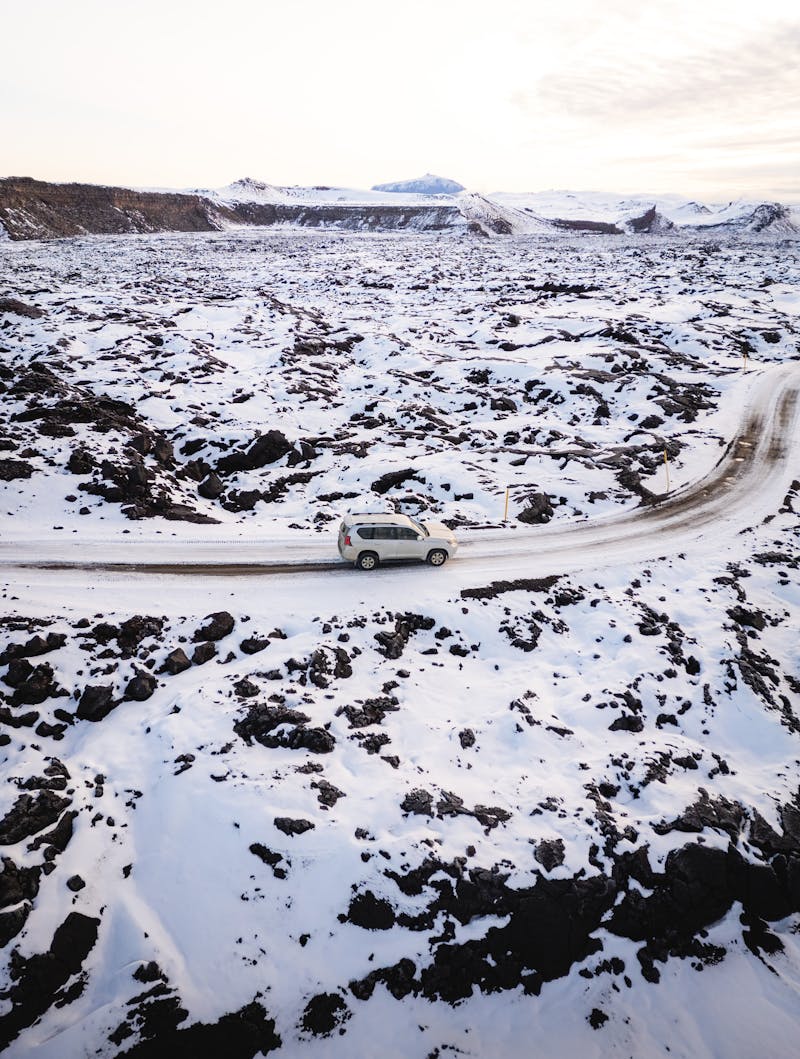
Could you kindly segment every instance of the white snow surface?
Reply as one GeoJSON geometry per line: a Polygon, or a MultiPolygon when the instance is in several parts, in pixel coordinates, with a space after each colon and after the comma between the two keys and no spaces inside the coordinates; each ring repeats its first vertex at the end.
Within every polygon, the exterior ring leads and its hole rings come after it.
{"type": "MultiPolygon", "coordinates": [[[[56,692],[37,703],[17,703],[3,663],[0,821],[56,760],[63,764],[74,833],[61,853],[35,849],[35,832],[0,847],[18,868],[51,867],[35,894],[4,907],[28,916],[2,952],[0,1025],[18,1001],[10,964],[45,952],[70,912],[98,919],[97,940],[54,1002],[12,1036],[9,1057],[117,1056],[146,1038],[153,981],[187,1013],[180,1025],[208,1024],[257,1000],[290,1056],[530,1056],[630,1056],[793,1056],[800,1011],[800,918],[795,910],[767,924],[776,949],[752,951],[738,900],[705,923],[693,951],[654,960],[659,982],[644,977],[643,943],[616,931],[610,907],[590,928],[590,950],[527,994],[520,974],[489,984],[496,955],[483,959],[484,987],[469,978],[458,1004],[412,992],[398,999],[379,981],[365,1000],[350,985],[407,959],[419,980],[451,947],[463,955],[513,922],[503,907],[466,915],[428,908],[477,869],[495,872],[511,891],[613,875],[616,858],[642,850],[656,874],[686,845],[733,852],[749,865],[767,864],[751,828],[760,817],[780,835],[783,809],[798,799],[800,473],[796,400],[800,259],[795,245],[522,237],[513,242],[258,230],[195,236],[152,236],[1,245],[2,289],[45,315],[0,314],[0,562],[3,570],[1,648],[54,632],[64,643],[28,661],[51,666],[56,692]],[[448,520],[464,542],[460,556],[441,570],[388,566],[372,574],[313,566],[333,559],[339,514],[363,504],[448,520]],[[102,496],[117,468],[144,473],[150,490],[217,523],[125,516],[133,501],[102,496]],[[271,464],[221,474],[220,499],[197,494],[211,469],[270,430],[281,430],[291,447],[271,464]],[[164,662],[179,647],[191,659],[207,614],[232,616],[211,657],[170,676],[164,662]],[[739,829],[669,827],[704,794],[714,805],[740,806],[739,829]],[[109,685],[115,707],[97,723],[73,717],[87,686],[109,685]],[[368,892],[393,910],[387,930],[357,926],[352,901],[368,892]],[[255,706],[295,711],[260,742],[240,726],[255,706]],[[329,1030],[309,1030],[306,1004],[323,994],[342,1002],[329,1030]],[[517,518],[540,492],[552,500],[549,525],[527,526],[517,518]],[[289,744],[296,725],[328,732],[329,753],[289,744]],[[410,613],[423,619],[393,658],[385,643],[410,613]],[[124,698],[130,679],[149,672],[157,678],[148,699],[124,698]],[[154,616],[137,643],[119,632],[134,615],[154,616]],[[419,788],[431,794],[429,813],[403,809],[404,798],[419,788]],[[441,866],[416,889],[406,881],[433,856],[441,866]],[[94,467],[74,474],[66,465],[75,449],[90,453],[94,467]],[[315,825],[292,837],[275,826],[282,817],[315,825]],[[562,863],[543,862],[542,842],[561,843],[562,863]],[[377,492],[383,474],[408,470],[414,476],[377,492]],[[669,516],[668,494],[696,499],[669,516]],[[156,456],[158,438],[172,444],[173,458],[156,456]],[[271,571],[292,558],[310,570],[271,571]],[[155,960],[160,978],[134,979],[155,960]],[[520,578],[497,593],[469,591],[520,578]]],[[[649,897],[654,889],[630,879],[627,891],[649,897]]]]}

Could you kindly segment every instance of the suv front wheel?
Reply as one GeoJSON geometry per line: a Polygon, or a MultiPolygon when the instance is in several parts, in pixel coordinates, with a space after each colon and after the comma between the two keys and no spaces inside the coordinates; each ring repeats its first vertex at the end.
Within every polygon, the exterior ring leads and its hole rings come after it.
{"type": "Polygon", "coordinates": [[[373,552],[361,552],[356,561],[356,565],[359,569],[367,571],[375,569],[379,564],[379,559],[377,554],[373,552]]]}
{"type": "Polygon", "coordinates": [[[442,549],[435,549],[430,551],[427,557],[427,562],[433,566],[441,566],[447,561],[447,553],[442,549]]]}

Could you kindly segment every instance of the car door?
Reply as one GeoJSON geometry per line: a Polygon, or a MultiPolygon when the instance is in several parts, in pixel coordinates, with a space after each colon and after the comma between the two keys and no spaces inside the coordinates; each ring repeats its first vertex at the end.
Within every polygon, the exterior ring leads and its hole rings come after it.
{"type": "Polygon", "coordinates": [[[419,534],[413,529],[409,527],[396,527],[397,539],[397,558],[402,559],[419,559],[422,555],[424,542],[419,540],[419,534]]]}
{"type": "Polygon", "coordinates": [[[396,527],[388,525],[381,525],[374,528],[374,535],[373,539],[374,549],[378,554],[381,561],[393,560],[398,557],[397,552],[396,527]]]}

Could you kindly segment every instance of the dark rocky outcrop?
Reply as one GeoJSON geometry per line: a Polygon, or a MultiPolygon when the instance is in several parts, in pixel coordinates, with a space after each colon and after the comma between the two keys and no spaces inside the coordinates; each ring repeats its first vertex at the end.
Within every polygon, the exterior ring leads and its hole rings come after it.
{"type": "Polygon", "coordinates": [[[539,841],[534,847],[534,857],[539,864],[547,871],[551,871],[555,868],[563,864],[565,855],[564,839],[548,839],[539,841]]]}
{"type": "Polygon", "coordinates": [[[32,903],[39,891],[41,868],[37,866],[26,868],[17,866],[10,857],[2,857],[3,870],[0,874],[0,909],[10,909],[0,912],[0,949],[4,946],[21,931],[32,909],[32,903]]]}
{"type": "Polygon", "coordinates": [[[216,656],[217,652],[215,644],[210,641],[198,643],[192,654],[191,659],[192,664],[197,665],[201,665],[206,663],[216,656]]]}
{"type": "Polygon", "coordinates": [[[657,210],[654,205],[638,216],[628,219],[625,223],[625,229],[634,234],[663,234],[674,230],[676,226],[657,210]]]}
{"type": "Polygon", "coordinates": [[[303,1031],[312,1035],[325,1037],[329,1036],[345,1022],[351,1016],[348,1006],[339,994],[323,993],[315,996],[307,1003],[300,1021],[300,1026],[303,1031]]]}
{"type": "Polygon", "coordinates": [[[114,690],[112,685],[88,685],[82,693],[76,713],[77,719],[98,722],[105,718],[118,704],[114,697],[114,690]]]}
{"type": "Polygon", "coordinates": [[[12,845],[28,837],[34,836],[57,821],[64,810],[71,804],[69,798],[61,797],[51,790],[41,790],[36,795],[24,794],[19,796],[12,807],[0,821],[0,845],[12,845]]]}
{"type": "Polygon", "coordinates": [[[607,222],[577,219],[571,219],[557,218],[552,220],[552,224],[557,228],[571,231],[592,233],[593,234],[601,234],[620,235],[624,234],[623,229],[612,223],[607,222]]]}
{"type": "Polygon", "coordinates": [[[394,925],[396,917],[391,904],[387,900],[376,897],[372,891],[366,890],[365,892],[357,894],[352,900],[349,907],[347,917],[350,922],[365,929],[374,930],[388,930],[394,925]]]}
{"type": "Polygon", "coordinates": [[[25,658],[36,657],[60,648],[66,643],[66,635],[49,632],[45,637],[35,634],[23,644],[11,643],[0,653],[0,664],[5,664],[16,658],[25,658]]]}
{"type": "MultiPolygon", "coordinates": [[[[282,1040],[275,1032],[275,1020],[267,1017],[266,1009],[259,1003],[254,1001],[237,1011],[224,1015],[215,1023],[196,1022],[184,1029],[174,1025],[160,1030],[157,1020],[152,1026],[153,1036],[140,1041],[122,1054],[130,1059],[177,1059],[183,1057],[195,1059],[251,1059],[258,1055],[265,1055],[281,1046],[282,1040]]],[[[189,1016],[186,1010],[178,1007],[176,999],[176,1023],[183,1021],[189,1016]]]]}
{"type": "MultiPolygon", "coordinates": [[[[782,942],[765,925],[800,910],[800,811],[792,803],[781,810],[782,836],[757,816],[751,821],[750,842],[772,860],[757,864],[745,858],[735,845],[746,818],[740,806],[701,795],[700,800],[660,833],[676,827],[695,831],[706,825],[727,830],[733,840],[727,850],[694,843],[670,851],[662,873],[650,868],[647,846],[617,855],[607,846],[613,863],[611,872],[587,876],[583,869],[570,879],[547,879],[540,875],[533,887],[508,887],[508,874],[497,867],[466,869],[464,857],[447,864],[431,856],[417,868],[385,872],[405,896],[431,895],[426,911],[413,916],[395,912],[390,902],[367,891],[353,898],[346,919],[374,929],[386,929],[394,923],[413,930],[431,930],[441,914],[466,924],[485,915],[507,920],[502,927],[489,926],[482,938],[453,944],[452,933],[433,939],[433,962],[418,973],[411,960],[373,971],[363,980],[350,983],[351,992],[360,999],[369,998],[377,982],[384,981],[395,995],[414,993],[455,1003],[472,995],[475,988],[487,993],[521,986],[525,992],[538,993],[545,982],[566,975],[572,966],[603,947],[596,934],[601,925],[610,933],[642,944],[637,953],[644,978],[659,981],[655,963],[686,955],[702,963],[719,961],[725,950],[702,942],[702,932],[740,903],[743,909],[744,941],[755,951],[779,951],[782,942]]],[[[548,871],[564,862],[563,842],[545,840],[535,845],[534,856],[548,871]]],[[[410,792],[404,810],[431,812],[427,792],[410,792]]]]}
{"type": "Polygon", "coordinates": [[[32,476],[34,469],[32,465],[27,461],[14,459],[0,459],[0,481],[7,482],[22,479],[27,479],[32,476]]]}
{"type": "Polygon", "coordinates": [[[230,209],[215,204],[199,195],[137,191],[132,189],[78,184],[52,184],[25,177],[12,177],[0,181],[0,221],[12,239],[35,239],[94,234],[115,234],[137,232],[177,231],[196,232],[217,230],[226,222],[236,222],[236,216],[230,209]]]}
{"type": "Polygon", "coordinates": [[[553,516],[554,510],[548,494],[543,492],[531,493],[526,499],[526,506],[517,515],[518,521],[532,525],[548,523],[553,516]]]}
{"type": "Polygon", "coordinates": [[[171,675],[175,675],[190,668],[192,664],[183,648],[179,647],[169,653],[165,658],[159,671],[167,673],[171,675]]]}
{"type": "Polygon", "coordinates": [[[381,495],[411,479],[422,481],[414,468],[405,468],[399,470],[385,473],[374,481],[371,486],[372,491],[381,495]]]}
{"type": "Polygon", "coordinates": [[[116,638],[123,658],[132,657],[145,639],[160,637],[164,624],[163,619],[153,616],[135,615],[121,624],[116,638]]]}
{"type": "Polygon", "coordinates": [[[0,297],[0,313],[6,313],[26,317],[30,319],[37,319],[44,316],[44,311],[37,307],[32,306],[17,299],[8,297],[0,297]]]}
{"type": "Polygon", "coordinates": [[[123,697],[124,700],[145,701],[153,695],[157,687],[158,683],[156,677],[145,671],[140,670],[136,674],[127,684],[123,697]]]}
{"type": "Polygon", "coordinates": [[[0,1018],[0,1049],[7,1047],[23,1029],[29,1026],[51,1006],[58,992],[72,976],[80,971],[83,963],[96,942],[100,920],[72,911],[56,930],[48,951],[25,958],[16,953],[12,955],[12,976],[14,983],[3,995],[11,1003],[11,1009],[0,1018]]]}
{"type": "Polygon", "coordinates": [[[17,866],[11,858],[4,856],[2,860],[3,870],[0,874],[0,908],[6,908],[25,900],[32,900],[37,896],[41,871],[38,866],[27,868],[17,866]]]}
{"type": "Polygon", "coordinates": [[[434,619],[409,612],[396,616],[393,632],[381,631],[373,636],[380,646],[381,653],[388,659],[397,659],[401,656],[406,645],[413,634],[420,630],[428,631],[434,628],[436,623],[434,619]]]}
{"type": "Polygon", "coordinates": [[[217,462],[216,469],[217,475],[224,477],[243,471],[252,471],[276,462],[289,453],[292,448],[292,444],[280,430],[270,430],[264,434],[258,435],[246,450],[240,449],[223,457],[217,462]]]}
{"type": "Polygon", "coordinates": [[[330,753],[335,747],[335,737],[324,727],[307,727],[310,719],[308,715],[281,705],[252,704],[245,717],[234,723],[234,731],[249,744],[255,741],[269,748],[304,749],[314,753],[330,753]]]}
{"type": "Polygon", "coordinates": [[[349,656],[343,647],[337,646],[333,647],[325,646],[315,649],[307,661],[299,662],[292,659],[287,662],[287,668],[292,673],[302,673],[298,680],[301,685],[309,683],[321,689],[327,688],[332,679],[346,679],[352,676],[352,668],[349,656]]]}
{"type": "Polygon", "coordinates": [[[560,574],[543,578],[522,578],[511,581],[496,581],[485,587],[462,589],[461,594],[462,598],[469,599],[491,599],[501,594],[514,591],[535,592],[547,593],[560,578],[560,574]]]}
{"type": "Polygon", "coordinates": [[[259,653],[268,647],[271,642],[269,638],[256,636],[254,635],[243,640],[240,644],[240,650],[247,655],[251,655],[259,653]]]}
{"type": "Polygon", "coordinates": [[[301,835],[315,827],[314,822],[301,818],[277,817],[273,820],[276,828],[287,836],[292,837],[301,835]]]}
{"type": "Polygon", "coordinates": [[[53,668],[46,662],[33,667],[26,658],[15,658],[10,662],[6,675],[1,679],[14,690],[10,701],[13,706],[42,704],[46,699],[67,695],[66,691],[58,686],[54,678],[53,668]]]}
{"type": "Polygon", "coordinates": [[[217,641],[232,633],[235,623],[235,619],[229,612],[219,611],[206,616],[205,620],[206,624],[197,629],[192,638],[194,642],[209,641],[217,641]]]}
{"type": "Polygon", "coordinates": [[[467,227],[457,202],[417,205],[386,203],[308,203],[235,201],[235,196],[223,203],[202,194],[139,191],[134,189],[80,184],[53,184],[26,177],[11,177],[0,180],[0,222],[11,239],[43,239],[92,234],[116,234],[167,231],[204,232],[222,230],[232,224],[263,226],[282,224],[364,231],[435,230],[467,227]]]}
{"type": "Polygon", "coordinates": [[[197,490],[199,495],[205,499],[214,500],[218,498],[224,491],[224,484],[217,474],[212,472],[200,483],[197,490]]]}
{"type": "Polygon", "coordinates": [[[408,793],[401,802],[400,807],[403,812],[412,814],[433,816],[433,795],[428,791],[423,789],[415,788],[408,793]]]}

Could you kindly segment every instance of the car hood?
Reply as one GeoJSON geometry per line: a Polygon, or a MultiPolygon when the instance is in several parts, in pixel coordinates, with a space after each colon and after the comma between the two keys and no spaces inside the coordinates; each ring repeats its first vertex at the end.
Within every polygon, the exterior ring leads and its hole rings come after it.
{"type": "Polygon", "coordinates": [[[431,536],[455,541],[455,536],[452,530],[441,522],[429,522],[427,521],[422,523],[431,536]]]}

